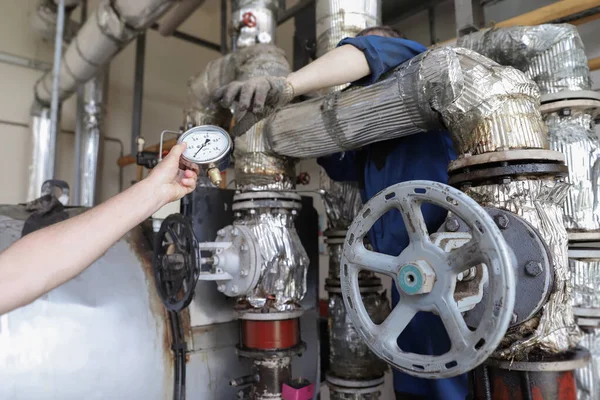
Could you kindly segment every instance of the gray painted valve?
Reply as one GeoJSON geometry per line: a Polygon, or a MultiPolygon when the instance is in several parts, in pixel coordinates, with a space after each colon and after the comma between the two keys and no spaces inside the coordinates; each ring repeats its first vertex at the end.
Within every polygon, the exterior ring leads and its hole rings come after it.
{"type": "Polygon", "coordinates": [[[428,181],[412,181],[391,186],[374,197],[365,205],[348,230],[342,256],[340,276],[345,304],[352,322],[373,352],[394,367],[410,375],[425,378],[447,378],[467,372],[482,363],[496,348],[507,330],[513,313],[515,298],[515,287],[513,267],[514,256],[494,221],[482,207],[464,193],[447,185],[428,181]],[[415,314],[421,311],[434,312],[440,316],[451,341],[451,348],[447,353],[437,356],[424,355],[402,351],[397,342],[398,337],[410,322],[415,314]],[[372,322],[362,302],[357,275],[362,270],[377,272],[391,277],[400,293],[400,300],[385,321],[377,326],[372,322]],[[448,253],[432,242],[420,209],[422,203],[429,203],[445,208],[461,218],[472,230],[471,241],[448,253]],[[488,271],[488,295],[484,297],[485,311],[476,329],[471,331],[465,322],[454,296],[458,276],[472,267],[483,265],[488,271]],[[398,257],[366,250],[363,240],[375,223],[387,212],[394,209],[399,210],[407,228],[410,244],[398,257]]]}

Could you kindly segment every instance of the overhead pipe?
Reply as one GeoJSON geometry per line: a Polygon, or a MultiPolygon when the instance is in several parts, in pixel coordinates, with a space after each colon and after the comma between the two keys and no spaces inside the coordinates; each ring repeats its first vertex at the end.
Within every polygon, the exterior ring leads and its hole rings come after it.
{"type": "MultiPolygon", "coordinates": [[[[161,16],[173,4],[175,0],[140,0],[136,1],[118,0],[103,0],[81,27],[67,48],[63,56],[55,54],[54,67],[56,71],[45,73],[36,83],[34,88],[35,100],[31,111],[34,119],[32,124],[33,148],[33,155],[28,186],[28,201],[39,197],[41,186],[44,181],[53,177],[55,156],[56,128],[52,129],[52,123],[58,123],[59,109],[61,103],[76,91],[78,86],[87,82],[93,77],[98,75],[103,68],[123,47],[161,16]],[[52,104],[52,116],[45,110],[52,104]],[[57,90],[52,90],[55,84],[57,90]],[[46,120],[49,116],[52,122],[46,120]]],[[[57,33],[56,49],[62,51],[62,32],[57,33]]],[[[57,32],[64,24],[64,13],[59,13],[57,32]]]]}
{"type": "MultiPolygon", "coordinates": [[[[59,100],[64,101],[73,93],[78,85],[86,82],[98,74],[111,59],[130,42],[164,14],[176,0],[140,0],[136,1],[118,0],[103,0],[86,21],[81,28],[66,50],[63,64],[59,72],[60,80],[59,100]]],[[[51,96],[51,86],[52,74],[46,73],[37,82],[34,89],[36,100],[42,104],[48,104],[51,96]]]]}
{"type": "Polygon", "coordinates": [[[163,36],[171,36],[176,29],[182,24],[200,7],[204,4],[206,0],[181,0],[179,4],[169,12],[161,22],[158,28],[159,33],[163,36]]]}

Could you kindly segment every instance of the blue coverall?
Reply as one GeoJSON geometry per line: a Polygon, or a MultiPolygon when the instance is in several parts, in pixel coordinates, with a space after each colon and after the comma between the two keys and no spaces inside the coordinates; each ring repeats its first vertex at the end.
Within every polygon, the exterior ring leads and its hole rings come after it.
{"type": "MultiPolygon", "coordinates": [[[[361,150],[342,153],[318,159],[318,163],[323,167],[331,179],[338,181],[355,181],[359,183],[362,198],[365,202],[383,189],[397,183],[413,180],[427,180],[447,183],[447,164],[456,157],[449,134],[444,131],[432,131],[369,145],[361,150]]],[[[357,85],[368,85],[374,83],[385,73],[426,50],[424,46],[409,40],[376,36],[343,39],[338,46],[346,44],[352,45],[364,52],[371,70],[371,75],[353,83],[357,85]]],[[[403,350],[422,354],[441,355],[450,349],[450,342],[440,318],[433,313],[418,313],[399,338],[398,343],[403,350]]],[[[394,390],[398,392],[429,399],[464,400],[468,393],[467,374],[448,379],[432,380],[417,378],[394,370],[394,390]]],[[[398,210],[392,210],[377,221],[368,235],[375,251],[397,256],[410,242],[402,218],[398,210]]],[[[443,222],[447,211],[430,204],[423,204],[422,211],[429,232],[435,232],[443,222]]],[[[392,285],[392,304],[397,304],[399,296],[396,286],[392,285]]]]}

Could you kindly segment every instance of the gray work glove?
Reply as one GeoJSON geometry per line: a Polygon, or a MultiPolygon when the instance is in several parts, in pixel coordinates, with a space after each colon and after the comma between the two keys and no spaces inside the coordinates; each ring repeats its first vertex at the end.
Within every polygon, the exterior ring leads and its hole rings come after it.
{"type": "Polygon", "coordinates": [[[281,107],[285,106],[293,99],[295,95],[293,86],[283,77],[256,77],[243,82],[235,81],[216,90],[213,94],[213,100],[219,103],[225,108],[229,108],[235,103],[237,104],[236,111],[236,123],[231,135],[236,137],[246,132],[255,124],[262,119],[268,116],[281,107]]]}

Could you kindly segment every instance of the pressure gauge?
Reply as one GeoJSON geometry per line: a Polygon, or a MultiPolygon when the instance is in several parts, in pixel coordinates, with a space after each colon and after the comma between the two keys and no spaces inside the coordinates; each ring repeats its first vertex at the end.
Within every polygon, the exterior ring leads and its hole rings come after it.
{"type": "Polygon", "coordinates": [[[194,127],[183,133],[178,139],[178,143],[186,143],[187,147],[181,158],[182,164],[194,170],[196,165],[201,171],[206,171],[212,182],[216,185],[221,184],[220,170],[226,167],[229,161],[232,144],[231,138],[227,132],[219,127],[210,125],[203,125],[194,127]]]}

